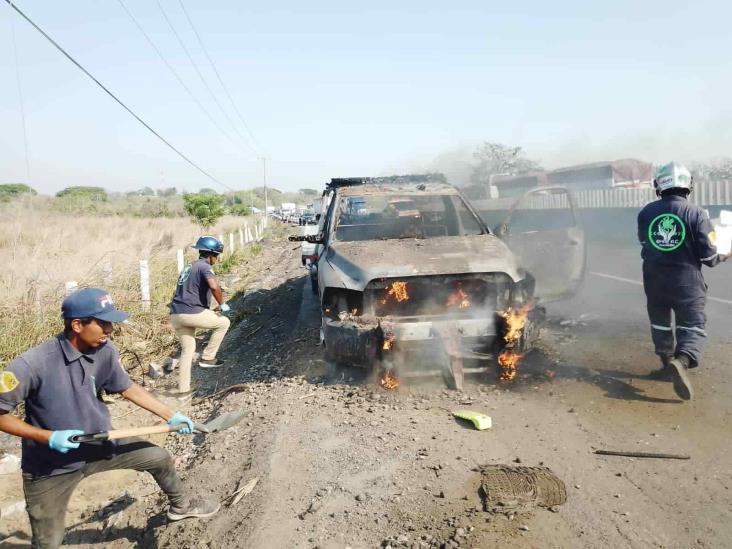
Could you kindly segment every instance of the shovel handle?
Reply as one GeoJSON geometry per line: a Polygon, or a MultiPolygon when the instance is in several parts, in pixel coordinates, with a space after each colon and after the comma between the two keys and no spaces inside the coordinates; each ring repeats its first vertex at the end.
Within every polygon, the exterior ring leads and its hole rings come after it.
{"type": "Polygon", "coordinates": [[[79,443],[84,442],[96,442],[108,440],[116,440],[124,438],[179,431],[186,427],[185,423],[171,426],[166,424],[161,424],[152,426],[113,430],[104,432],[75,435],[70,437],[70,441],[79,443]]]}

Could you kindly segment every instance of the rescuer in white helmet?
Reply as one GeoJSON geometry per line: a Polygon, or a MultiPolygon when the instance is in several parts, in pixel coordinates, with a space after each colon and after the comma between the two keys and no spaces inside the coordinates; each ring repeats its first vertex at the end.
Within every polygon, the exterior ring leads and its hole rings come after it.
{"type": "Polygon", "coordinates": [[[686,166],[673,162],[659,168],[654,179],[654,186],[659,199],[645,206],[638,216],[638,238],[642,246],[644,288],[647,298],[647,306],[655,352],[661,358],[662,368],[651,373],[650,378],[672,381],[678,397],[689,401],[694,395],[687,371],[700,363],[706,338],[705,323],[706,286],[701,269],[702,264],[712,268],[730,256],[717,254],[714,229],[705,210],[690,203],[687,198],[693,189],[693,178],[686,166]]]}

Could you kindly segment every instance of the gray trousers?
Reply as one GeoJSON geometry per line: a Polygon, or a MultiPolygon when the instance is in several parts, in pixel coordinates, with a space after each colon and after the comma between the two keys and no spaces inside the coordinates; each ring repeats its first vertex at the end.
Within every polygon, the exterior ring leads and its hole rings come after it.
{"type": "Polygon", "coordinates": [[[112,470],[127,469],[149,472],[169,499],[171,505],[183,505],[185,499],[183,485],[175,470],[171,456],[166,450],[142,439],[131,438],[120,441],[113,457],[87,463],[79,470],[65,474],[35,479],[24,473],[23,479],[26,504],[32,531],[32,548],[45,549],[55,549],[62,544],[65,533],[65,516],[69,498],[81,480],[93,474],[112,470]]]}

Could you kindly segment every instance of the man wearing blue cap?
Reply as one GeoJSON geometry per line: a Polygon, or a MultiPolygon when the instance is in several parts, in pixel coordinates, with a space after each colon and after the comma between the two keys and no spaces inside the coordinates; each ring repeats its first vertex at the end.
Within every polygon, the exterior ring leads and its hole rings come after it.
{"type": "Polygon", "coordinates": [[[121,364],[118,351],[109,340],[114,323],[123,321],[129,316],[116,308],[107,292],[101,289],[90,288],[74,292],[63,301],[62,311],[65,327],[63,332],[24,353],[0,372],[0,430],[22,438],[22,464],[25,498],[33,535],[32,548],[56,548],[63,542],[65,513],[71,493],[83,478],[99,472],[120,469],[130,469],[149,472],[169,498],[168,519],[175,520],[191,517],[207,517],[216,513],[220,505],[200,497],[186,494],[168,451],[147,441],[134,438],[100,444],[81,444],[71,441],[73,435],[111,430],[110,412],[99,397],[101,390],[120,394],[126,399],[166,420],[171,425],[186,424],[181,433],[190,434],[194,423],[179,412],[175,412],[131,380],[121,364]],[[25,403],[25,422],[11,413],[20,403],[25,403]]]}

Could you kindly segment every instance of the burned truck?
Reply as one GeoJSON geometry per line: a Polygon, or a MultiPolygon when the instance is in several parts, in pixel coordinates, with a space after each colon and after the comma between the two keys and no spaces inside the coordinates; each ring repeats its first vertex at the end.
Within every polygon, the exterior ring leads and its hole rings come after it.
{"type": "Polygon", "coordinates": [[[377,368],[382,372],[381,383],[388,387],[396,385],[400,376],[441,373],[451,387],[462,388],[464,373],[497,364],[501,379],[513,379],[517,361],[535,344],[544,315],[541,291],[551,300],[572,293],[584,274],[584,239],[578,227],[525,235],[511,232],[510,210],[497,235],[487,227],[459,191],[438,174],[376,178],[333,179],[326,189],[324,203],[328,205],[317,235],[294,238],[317,243],[317,257],[310,266],[316,279],[322,314],[321,337],[327,360],[338,366],[377,368]],[[531,264],[537,272],[550,263],[558,265],[549,280],[557,288],[546,287],[526,265],[531,264]]]}

